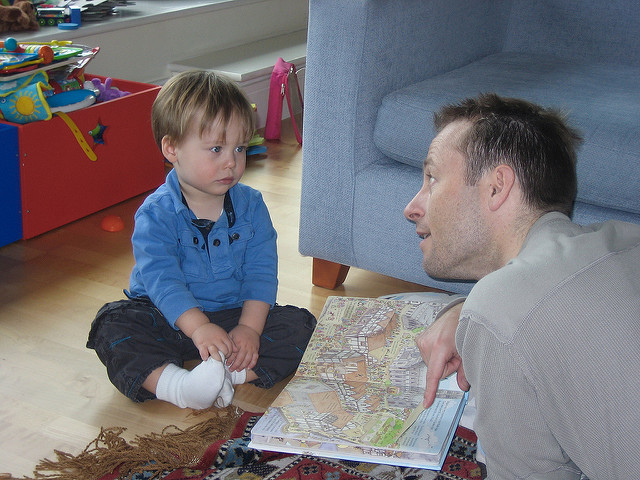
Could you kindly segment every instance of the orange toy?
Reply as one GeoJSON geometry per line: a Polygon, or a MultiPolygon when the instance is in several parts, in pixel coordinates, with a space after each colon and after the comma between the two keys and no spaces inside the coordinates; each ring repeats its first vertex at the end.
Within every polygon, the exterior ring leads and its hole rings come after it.
{"type": "Polygon", "coordinates": [[[120,231],[124,229],[124,223],[120,216],[114,215],[106,215],[101,222],[101,228],[106,231],[111,232],[116,232],[120,231]]]}

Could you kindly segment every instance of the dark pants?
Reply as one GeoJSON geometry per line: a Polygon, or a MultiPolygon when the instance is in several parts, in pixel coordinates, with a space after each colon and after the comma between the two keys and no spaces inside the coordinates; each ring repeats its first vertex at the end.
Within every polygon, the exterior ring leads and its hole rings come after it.
{"type": "MultiPolygon", "coordinates": [[[[101,308],[93,321],[87,344],[88,348],[94,349],[107,370],[111,382],[125,395],[135,401],[143,401],[156,397],[140,386],[152,371],[168,363],[173,363],[182,367],[185,361],[201,359],[199,353],[192,340],[181,332],[172,328],[162,314],[150,301],[143,299],[112,301],[101,308]]],[[[316,318],[307,310],[291,306],[276,306],[271,309],[260,339],[259,358],[253,370],[259,378],[251,382],[260,387],[269,388],[296,370],[316,324],[316,318]]],[[[204,312],[212,322],[228,332],[238,325],[241,308],[215,312],[204,312]]]]}

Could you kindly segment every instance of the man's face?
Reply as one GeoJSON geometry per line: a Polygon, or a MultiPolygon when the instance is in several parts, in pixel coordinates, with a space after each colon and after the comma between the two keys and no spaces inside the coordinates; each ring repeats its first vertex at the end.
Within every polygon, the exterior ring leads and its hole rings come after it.
{"type": "Polygon", "coordinates": [[[463,279],[478,279],[486,273],[483,258],[490,239],[482,211],[478,186],[469,186],[465,184],[465,158],[463,153],[456,147],[461,136],[469,127],[469,122],[457,121],[446,126],[437,137],[433,140],[423,167],[424,179],[422,188],[406,207],[404,213],[407,219],[415,223],[417,233],[422,239],[420,246],[423,253],[423,267],[430,276],[438,278],[463,279]]]}

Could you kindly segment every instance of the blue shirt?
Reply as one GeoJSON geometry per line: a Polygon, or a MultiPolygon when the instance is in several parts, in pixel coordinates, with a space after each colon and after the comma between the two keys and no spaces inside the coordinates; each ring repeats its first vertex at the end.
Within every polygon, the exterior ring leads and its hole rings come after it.
{"type": "Polygon", "coordinates": [[[193,222],[197,218],[184,203],[176,174],[173,170],[168,174],[166,182],[147,198],[136,213],[134,232],[132,237],[133,251],[136,263],[131,274],[129,292],[125,292],[131,298],[148,297],[176,330],[175,322],[182,313],[194,307],[204,311],[215,311],[239,307],[247,300],[259,300],[274,306],[277,289],[277,260],[276,233],[260,192],[242,184],[235,185],[229,190],[234,216],[222,214],[206,237],[193,222]],[[230,226],[230,217],[235,217],[235,222],[230,226]]]}

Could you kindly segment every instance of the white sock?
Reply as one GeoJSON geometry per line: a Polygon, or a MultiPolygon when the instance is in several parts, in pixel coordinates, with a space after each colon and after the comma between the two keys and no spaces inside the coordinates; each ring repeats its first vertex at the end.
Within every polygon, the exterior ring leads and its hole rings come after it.
{"type": "Polygon", "coordinates": [[[246,368],[245,370],[237,371],[230,371],[228,366],[227,366],[225,362],[225,369],[226,371],[230,377],[231,382],[233,385],[244,384],[246,381],[246,368]]]}
{"type": "Polygon", "coordinates": [[[168,364],[163,371],[158,381],[156,389],[156,397],[161,400],[167,401],[182,408],[205,409],[214,405],[221,407],[228,406],[233,397],[234,392],[231,379],[228,375],[223,363],[210,357],[207,361],[202,362],[190,371],[179,367],[174,364],[168,364]]]}

